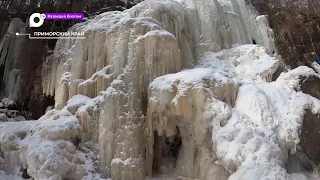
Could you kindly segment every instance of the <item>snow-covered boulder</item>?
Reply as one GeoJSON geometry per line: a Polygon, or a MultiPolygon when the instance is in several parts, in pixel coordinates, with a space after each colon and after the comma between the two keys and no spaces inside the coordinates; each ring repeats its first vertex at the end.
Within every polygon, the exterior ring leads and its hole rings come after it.
{"type": "Polygon", "coordinates": [[[0,113],[0,122],[4,122],[8,120],[8,118],[6,114],[4,113],[0,113]]]}
{"type": "Polygon", "coordinates": [[[3,107],[8,109],[11,110],[15,109],[16,107],[15,103],[11,100],[7,98],[6,98],[2,99],[2,101],[3,107]]]}
{"type": "Polygon", "coordinates": [[[17,108],[16,104],[11,100],[7,98],[5,98],[1,100],[0,105],[0,121],[4,122],[7,121],[25,121],[26,119],[22,116],[21,115],[20,111],[16,110],[17,108]]]}
{"type": "Polygon", "coordinates": [[[76,146],[80,127],[78,119],[74,116],[65,108],[59,111],[55,110],[50,111],[40,119],[36,121],[8,122],[0,123],[0,145],[2,161],[0,161],[0,165],[7,174],[15,173],[15,169],[26,169],[28,174],[36,180],[45,179],[72,179],[79,180],[85,178],[85,176],[93,177],[94,170],[92,164],[89,154],[85,154],[78,150],[76,146]]]}

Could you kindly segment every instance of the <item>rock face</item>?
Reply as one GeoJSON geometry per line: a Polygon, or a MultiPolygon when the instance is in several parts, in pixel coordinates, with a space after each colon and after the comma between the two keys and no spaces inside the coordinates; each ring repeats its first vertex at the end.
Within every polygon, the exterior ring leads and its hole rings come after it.
{"type": "Polygon", "coordinates": [[[319,10],[320,2],[316,0],[299,0],[295,1],[281,0],[248,0],[251,1],[258,11],[262,14],[268,15],[270,26],[274,31],[276,44],[280,54],[284,60],[285,64],[292,68],[302,65],[306,65],[310,66],[320,55],[320,39],[319,30],[320,20],[320,12],[319,10]]]}
{"type": "MultiPolygon", "coordinates": [[[[318,143],[316,143],[320,137],[319,132],[320,124],[319,126],[320,115],[319,113],[315,113],[313,112],[309,109],[307,109],[305,113],[304,121],[301,133],[301,140],[300,145],[302,149],[303,152],[308,155],[309,158],[318,166],[320,163],[320,147],[318,143]]],[[[300,78],[301,84],[301,89],[303,92],[312,96],[315,98],[320,99],[320,80],[319,76],[309,76],[307,77],[303,76],[300,78]]]]}
{"type": "Polygon", "coordinates": [[[303,150],[309,157],[311,159],[318,165],[320,164],[320,147],[318,143],[317,144],[319,137],[319,131],[320,127],[319,122],[320,118],[320,114],[314,114],[309,110],[307,110],[305,116],[304,122],[301,134],[301,140],[300,144],[303,150]]]}
{"type": "MultiPolygon", "coordinates": [[[[320,114],[312,112],[310,109],[306,109],[305,113],[302,130],[301,131],[301,140],[300,145],[302,149],[302,150],[313,162],[317,167],[320,163],[320,147],[318,143],[316,143],[320,137],[319,132],[320,126],[319,122],[320,118],[320,114]]],[[[320,80],[319,76],[301,76],[300,78],[301,90],[305,93],[315,98],[320,99],[320,80]]]]}
{"type": "Polygon", "coordinates": [[[29,118],[38,118],[43,114],[46,107],[55,102],[50,102],[50,98],[45,96],[41,93],[42,89],[41,84],[41,67],[46,52],[45,45],[45,41],[30,40],[24,37],[15,35],[16,31],[22,33],[26,31],[26,24],[19,19],[16,18],[11,21],[9,27],[0,44],[1,53],[0,57],[0,61],[2,72],[0,72],[3,82],[1,90],[2,97],[7,97],[15,101],[21,110],[31,112],[31,116],[25,116],[29,118]]]}
{"type": "Polygon", "coordinates": [[[320,79],[316,76],[312,76],[310,77],[301,77],[301,88],[303,92],[312,96],[316,98],[320,99],[320,79]]]}

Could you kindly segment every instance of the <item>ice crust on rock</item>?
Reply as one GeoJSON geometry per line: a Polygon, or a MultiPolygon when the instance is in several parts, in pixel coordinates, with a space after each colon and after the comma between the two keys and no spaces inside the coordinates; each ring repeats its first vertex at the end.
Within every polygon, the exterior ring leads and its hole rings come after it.
{"type": "MultiPolygon", "coordinates": [[[[258,73],[254,78],[251,71],[240,71],[242,76],[238,75],[231,64],[234,59],[241,59],[251,53],[236,53],[232,56],[224,56],[228,59],[217,59],[222,52],[218,52],[206,57],[203,64],[191,70],[184,70],[178,73],[159,77],[150,83],[149,88],[148,118],[150,133],[155,131],[160,135],[164,134],[169,137],[177,134],[176,127],[179,127],[183,146],[176,162],[184,165],[177,165],[176,173],[183,176],[198,168],[199,172],[191,172],[191,175],[206,179],[205,173],[209,172],[205,167],[209,166],[200,161],[210,149],[205,145],[212,143],[212,152],[216,155],[210,158],[217,162],[211,164],[211,169],[215,169],[222,165],[232,175],[228,178],[234,180],[243,179],[292,179],[283,167],[287,160],[288,152],[295,153],[296,147],[299,142],[299,131],[302,125],[305,110],[311,109],[313,113],[320,113],[320,100],[299,91],[300,75],[309,76],[317,74],[311,69],[303,66],[283,74],[274,82],[267,82],[268,78],[275,72],[277,61],[266,54],[262,56],[266,65],[264,71],[269,73],[258,73]],[[225,93],[219,93],[219,87],[225,93]],[[226,73],[231,70],[234,73],[226,73]],[[225,73],[230,77],[224,77],[225,73]],[[212,72],[206,74],[207,70],[212,72]],[[211,139],[207,138],[212,134],[211,139]]],[[[249,45],[245,45],[227,51],[231,52],[240,51],[245,52],[249,45]]],[[[239,63],[236,68],[246,70],[247,63],[239,63]]],[[[256,59],[250,58],[252,65],[262,60],[256,55],[256,59]]],[[[149,149],[152,157],[152,149],[153,141],[150,137],[151,141],[149,149]]],[[[222,175],[216,172],[217,179],[224,179],[222,175]]],[[[258,46],[250,45],[252,48],[265,49],[258,46]]]]}
{"type": "Polygon", "coordinates": [[[264,48],[260,46],[254,45],[244,45],[236,47],[230,49],[226,49],[216,53],[208,52],[203,53],[200,57],[196,66],[197,67],[208,67],[212,68],[216,72],[227,75],[233,78],[235,77],[243,83],[250,82],[268,82],[272,81],[272,76],[280,66],[280,62],[274,57],[264,48]]]}
{"type": "Polygon", "coordinates": [[[85,31],[86,40],[64,39],[57,42],[54,53],[43,66],[42,83],[44,93],[55,97],[55,108],[36,121],[14,123],[10,122],[0,124],[0,144],[4,159],[0,159],[0,169],[8,173],[16,167],[27,169],[30,176],[36,179],[50,178],[99,179],[95,169],[105,178],[133,180],[140,180],[157,173],[187,178],[209,180],[219,180],[230,179],[234,180],[261,179],[291,179],[298,176],[288,174],[284,168],[289,150],[294,153],[299,140],[299,131],[301,127],[305,110],[309,108],[315,113],[320,111],[319,100],[299,91],[299,76],[317,75],[311,68],[303,67],[281,74],[277,81],[272,82],[272,78],[280,65],[279,59],[272,56],[278,54],[274,44],[273,33],[268,24],[266,16],[258,16],[252,6],[243,0],[183,0],[178,2],[170,0],[147,0],[123,12],[109,12],[98,15],[94,19],[74,25],[69,31],[85,31]],[[169,150],[169,155],[163,155],[160,150],[169,150]]]}
{"type": "MultiPolygon", "coordinates": [[[[91,158],[89,153],[85,154],[76,148],[75,144],[76,144],[79,133],[80,125],[78,119],[67,110],[68,106],[61,110],[51,110],[41,118],[35,121],[23,121],[18,123],[14,122],[5,122],[0,124],[0,143],[1,151],[0,172],[3,171],[9,178],[9,174],[18,174],[14,171],[22,169],[27,169],[28,174],[35,179],[53,179],[55,180],[67,178],[76,179],[83,179],[93,177],[98,177],[95,172],[91,158]]],[[[69,105],[73,106],[75,103],[69,105]]],[[[0,176],[2,178],[7,176],[0,176]]]]}

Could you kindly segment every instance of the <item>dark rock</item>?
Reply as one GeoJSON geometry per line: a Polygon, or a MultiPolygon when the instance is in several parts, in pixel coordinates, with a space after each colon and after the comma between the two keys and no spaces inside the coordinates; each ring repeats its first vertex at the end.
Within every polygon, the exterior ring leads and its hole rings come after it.
{"type": "Polygon", "coordinates": [[[28,179],[32,177],[27,173],[27,169],[23,169],[22,178],[24,179],[28,179]]]}
{"type": "Polygon", "coordinates": [[[272,75],[272,81],[276,81],[278,77],[279,77],[282,72],[286,72],[285,68],[281,65],[277,68],[276,72],[272,75]]]}
{"type": "Polygon", "coordinates": [[[275,0],[248,0],[253,4],[260,14],[268,15],[270,27],[274,30],[276,45],[285,63],[292,68],[295,68],[300,65],[306,65],[310,67],[311,63],[315,61],[317,57],[320,57],[320,35],[319,31],[320,21],[320,1],[316,0],[293,1],[275,0]]]}
{"type": "MultiPolygon", "coordinates": [[[[320,139],[320,114],[316,114],[314,113],[309,109],[307,109],[304,116],[302,130],[301,129],[300,145],[302,148],[303,153],[307,154],[309,158],[313,161],[318,165],[320,162],[320,144],[318,143],[320,139]]],[[[320,97],[320,79],[317,75],[313,75],[311,76],[301,76],[300,79],[300,87],[302,92],[319,99],[320,97]]]]}
{"type": "MultiPolygon", "coordinates": [[[[10,23],[6,22],[2,22],[0,25],[0,39],[2,39],[6,33],[7,32],[8,24],[10,23]],[[4,25],[1,25],[2,24],[4,25]]],[[[2,80],[2,77],[1,78],[2,80]]]]}
{"type": "Polygon", "coordinates": [[[301,80],[301,90],[305,93],[310,95],[316,98],[320,99],[320,78],[316,76],[309,76],[307,77],[303,77],[301,80]]]}
{"type": "Polygon", "coordinates": [[[295,154],[290,154],[289,152],[288,159],[286,165],[286,169],[288,173],[299,173],[307,171],[312,172],[316,167],[315,163],[311,160],[309,158],[306,154],[298,150],[295,154]]]}
{"type": "Polygon", "coordinates": [[[320,114],[316,114],[312,113],[312,111],[308,109],[305,112],[302,129],[301,131],[300,144],[301,148],[302,148],[304,153],[308,155],[308,157],[312,160],[318,165],[320,162],[320,143],[319,145],[320,137],[320,114]]]}

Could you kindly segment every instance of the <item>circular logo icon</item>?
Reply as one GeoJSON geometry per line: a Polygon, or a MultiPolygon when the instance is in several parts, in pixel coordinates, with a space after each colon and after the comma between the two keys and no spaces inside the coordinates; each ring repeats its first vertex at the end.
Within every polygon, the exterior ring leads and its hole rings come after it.
{"type": "Polygon", "coordinates": [[[30,16],[29,21],[29,26],[32,27],[39,27],[43,25],[45,17],[46,17],[45,14],[35,13],[34,13],[30,16]],[[40,20],[37,22],[35,22],[35,18],[37,18],[40,20]]]}

